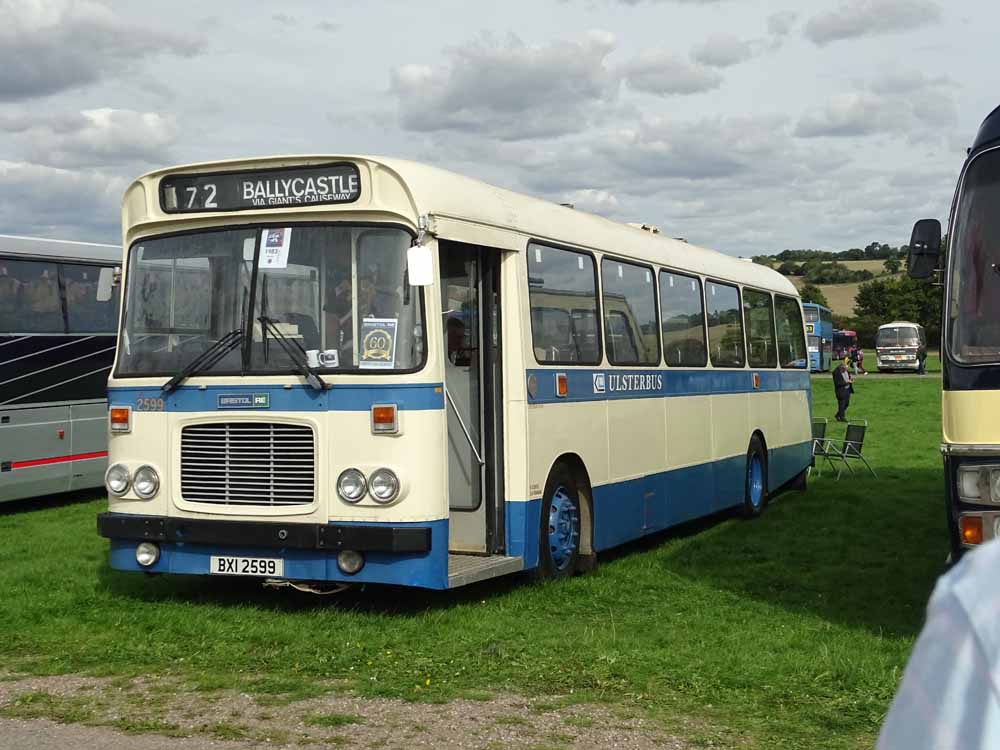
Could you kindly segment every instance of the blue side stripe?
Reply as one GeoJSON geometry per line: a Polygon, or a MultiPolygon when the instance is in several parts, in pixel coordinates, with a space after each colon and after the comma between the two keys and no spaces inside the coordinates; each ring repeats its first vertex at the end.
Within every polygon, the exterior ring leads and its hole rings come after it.
{"type": "Polygon", "coordinates": [[[547,368],[527,370],[527,378],[534,377],[537,385],[535,397],[528,393],[530,403],[553,403],[610,400],[629,398],[647,398],[806,390],[810,390],[810,376],[806,370],[744,370],[674,370],[570,369],[547,368]],[[556,373],[567,375],[568,394],[565,398],[556,396],[556,373]],[[754,384],[755,374],[760,379],[756,388],[754,384]]]}
{"type": "MultiPolygon", "coordinates": [[[[594,516],[594,548],[599,551],[608,549],[652,533],[743,503],[747,457],[740,455],[597,486],[592,489],[594,516]]],[[[538,566],[541,499],[533,499],[527,502],[507,502],[505,506],[508,554],[523,557],[525,570],[538,566]]],[[[770,449],[768,465],[768,484],[771,491],[791,480],[808,466],[811,460],[811,441],[770,449]]]]}
{"type": "Polygon", "coordinates": [[[113,387],[108,389],[109,403],[114,406],[131,406],[140,410],[137,406],[139,399],[164,399],[164,412],[205,412],[218,410],[218,397],[224,395],[240,395],[269,394],[267,409],[247,409],[242,411],[280,411],[303,412],[332,411],[367,411],[375,404],[396,404],[400,410],[440,410],[445,407],[442,383],[393,383],[384,385],[372,384],[336,384],[327,391],[319,392],[302,385],[213,386],[182,386],[164,398],[158,387],[113,387]]]}

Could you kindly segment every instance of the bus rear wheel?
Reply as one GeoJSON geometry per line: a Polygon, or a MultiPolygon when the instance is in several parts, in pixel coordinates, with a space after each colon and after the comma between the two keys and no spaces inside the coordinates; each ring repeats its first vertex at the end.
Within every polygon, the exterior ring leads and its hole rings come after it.
{"type": "Polygon", "coordinates": [[[541,507],[539,534],[539,560],[535,578],[565,578],[571,576],[576,569],[580,551],[581,517],[581,494],[572,473],[564,465],[560,464],[553,468],[546,485],[541,507]]]}
{"type": "Polygon", "coordinates": [[[751,439],[747,452],[745,482],[744,515],[749,518],[757,517],[762,513],[767,504],[768,498],[767,466],[766,455],[762,441],[758,435],[754,435],[751,439]]]}

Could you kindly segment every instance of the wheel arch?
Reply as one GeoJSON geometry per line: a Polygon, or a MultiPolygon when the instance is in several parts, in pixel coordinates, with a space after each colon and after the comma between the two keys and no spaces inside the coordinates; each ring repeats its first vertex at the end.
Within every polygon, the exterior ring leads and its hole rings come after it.
{"type": "Polygon", "coordinates": [[[581,505],[580,554],[589,558],[594,555],[593,544],[594,519],[593,514],[593,496],[592,487],[586,465],[578,454],[571,452],[566,452],[555,458],[550,467],[547,475],[546,484],[548,484],[548,478],[558,465],[563,465],[571,473],[583,498],[581,505]]]}

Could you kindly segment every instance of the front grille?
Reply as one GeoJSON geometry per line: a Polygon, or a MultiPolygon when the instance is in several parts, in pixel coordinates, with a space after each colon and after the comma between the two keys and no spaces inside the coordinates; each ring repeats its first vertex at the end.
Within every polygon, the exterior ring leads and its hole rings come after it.
{"type": "Polygon", "coordinates": [[[233,422],[190,425],[183,428],[181,436],[181,493],[184,500],[191,502],[241,506],[285,506],[311,504],[315,495],[315,450],[313,429],[309,426],[263,422],[233,422]]]}

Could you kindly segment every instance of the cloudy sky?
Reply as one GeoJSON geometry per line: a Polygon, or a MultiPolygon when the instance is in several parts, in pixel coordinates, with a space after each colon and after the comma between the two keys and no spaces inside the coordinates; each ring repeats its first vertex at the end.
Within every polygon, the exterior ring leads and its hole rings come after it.
{"type": "Polygon", "coordinates": [[[499,185],[623,220],[653,222],[667,233],[730,253],[746,255],[802,247],[843,249],[876,240],[902,245],[915,217],[945,217],[961,161],[981,120],[1000,100],[996,86],[995,29],[1000,13],[994,0],[509,0],[499,3],[464,0],[286,0],[282,3],[206,2],[137,3],[120,0],[0,0],[0,232],[118,242],[119,197],[130,179],[152,168],[195,161],[281,153],[374,153],[431,162],[499,185]]]}

